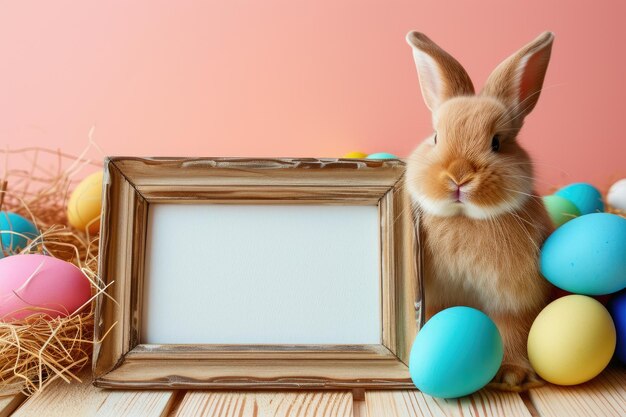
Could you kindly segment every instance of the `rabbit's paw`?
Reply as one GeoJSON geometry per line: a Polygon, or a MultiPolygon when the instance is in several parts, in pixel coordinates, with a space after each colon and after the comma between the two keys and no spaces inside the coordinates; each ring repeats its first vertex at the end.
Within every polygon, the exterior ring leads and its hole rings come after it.
{"type": "Polygon", "coordinates": [[[503,364],[494,378],[487,387],[505,391],[519,392],[544,385],[544,381],[539,378],[529,365],[523,364],[503,364]]]}

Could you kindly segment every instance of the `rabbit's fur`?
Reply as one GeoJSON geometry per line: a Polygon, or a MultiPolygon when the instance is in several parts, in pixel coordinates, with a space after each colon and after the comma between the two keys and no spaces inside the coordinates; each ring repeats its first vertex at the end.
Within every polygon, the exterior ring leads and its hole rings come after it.
{"type": "Polygon", "coordinates": [[[482,92],[476,95],[470,78],[458,62],[422,33],[410,32],[406,39],[412,47],[424,100],[432,112],[434,133],[420,144],[408,159],[406,177],[406,188],[419,215],[425,236],[425,301],[427,318],[445,308],[457,305],[471,306],[483,311],[494,320],[503,338],[505,352],[502,366],[491,385],[517,391],[541,384],[527,360],[526,346],[529,329],[535,317],[548,301],[551,287],[540,274],[538,264],[539,248],[553,227],[541,200],[534,191],[532,161],[516,140],[525,117],[534,107],[539,97],[548,63],[554,37],[552,33],[544,33],[500,64],[489,77],[482,92]]]}

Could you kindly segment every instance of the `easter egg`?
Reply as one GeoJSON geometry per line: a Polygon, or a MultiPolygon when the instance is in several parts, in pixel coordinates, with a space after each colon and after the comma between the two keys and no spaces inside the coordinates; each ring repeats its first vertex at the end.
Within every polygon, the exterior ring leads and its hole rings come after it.
{"type": "Polygon", "coordinates": [[[563,197],[555,195],[548,196],[543,196],[543,203],[555,227],[559,227],[568,221],[576,217],[580,216],[580,212],[576,206],[570,201],[563,197]]]}
{"type": "Polygon", "coordinates": [[[454,398],[470,394],[480,389],[492,380],[501,365],[503,354],[503,344],[499,331],[491,319],[483,313],[473,308],[459,306],[446,309],[433,316],[418,333],[412,347],[409,360],[409,370],[412,379],[417,388],[430,395],[443,398],[454,398]]]}
{"type": "Polygon", "coordinates": [[[17,214],[3,211],[0,214],[0,230],[2,233],[2,251],[0,251],[0,259],[4,254],[1,252],[12,253],[17,252],[27,246],[29,240],[33,239],[40,234],[34,224],[29,220],[17,214]]]}
{"type": "Polygon", "coordinates": [[[593,185],[585,183],[574,183],[562,188],[555,193],[555,195],[565,198],[573,203],[579,210],[582,215],[604,211],[604,206],[601,193],[593,185]]]}
{"type": "Polygon", "coordinates": [[[585,382],[597,376],[609,363],[615,350],[616,340],[616,331],[609,312],[602,304],[592,298],[581,295],[571,295],[554,300],[537,316],[530,330],[528,340],[528,355],[532,366],[539,376],[549,382],[560,385],[573,385],[585,382]]]}
{"type": "Polygon", "coordinates": [[[379,153],[368,154],[367,159],[399,159],[398,157],[392,154],[388,153],[381,152],[379,153]]]}
{"type": "Polygon", "coordinates": [[[540,265],[543,276],[557,287],[576,294],[599,295],[616,292],[626,287],[626,219],[610,213],[595,213],[573,219],[554,231],[545,242],[541,250],[540,259],[540,265]]]}
{"type": "Polygon", "coordinates": [[[69,223],[78,230],[87,230],[91,233],[98,233],[100,222],[99,220],[102,206],[101,193],[102,195],[102,184],[103,176],[102,172],[97,172],[88,176],[78,184],[69,198],[67,212],[69,223]]]}
{"type": "Polygon", "coordinates": [[[360,152],[350,152],[346,154],[341,158],[354,159],[363,159],[367,157],[368,155],[364,153],[360,152]]]}
{"type": "Polygon", "coordinates": [[[626,292],[622,292],[614,297],[609,304],[609,311],[612,317],[616,329],[617,339],[615,355],[622,363],[626,364],[626,292]]]}
{"type": "Polygon", "coordinates": [[[626,211],[626,178],[618,181],[611,186],[608,192],[607,197],[607,203],[614,208],[620,210],[626,211]]]}
{"type": "Polygon", "coordinates": [[[91,285],[86,276],[73,264],[52,257],[36,254],[23,254],[6,257],[0,260],[0,321],[18,320],[37,313],[44,313],[51,317],[66,316],[74,312],[91,298],[91,285]]]}

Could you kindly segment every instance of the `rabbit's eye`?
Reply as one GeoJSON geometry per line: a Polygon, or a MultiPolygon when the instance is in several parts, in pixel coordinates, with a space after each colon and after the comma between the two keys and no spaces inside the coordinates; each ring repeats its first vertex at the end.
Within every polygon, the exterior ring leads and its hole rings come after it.
{"type": "Polygon", "coordinates": [[[500,139],[498,135],[496,135],[492,137],[491,148],[493,152],[498,152],[500,148],[500,139]]]}
{"type": "Polygon", "coordinates": [[[435,132],[434,140],[434,144],[437,144],[437,135],[435,132]]]}

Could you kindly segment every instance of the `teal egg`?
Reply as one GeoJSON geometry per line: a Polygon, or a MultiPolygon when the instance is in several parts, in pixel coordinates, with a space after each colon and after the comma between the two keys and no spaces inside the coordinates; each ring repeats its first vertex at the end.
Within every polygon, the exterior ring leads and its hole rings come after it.
{"type": "Polygon", "coordinates": [[[366,159],[399,159],[398,157],[392,154],[388,153],[381,152],[379,153],[374,153],[367,156],[366,159]]]}
{"type": "Polygon", "coordinates": [[[503,354],[503,343],[499,332],[493,321],[481,311],[468,307],[459,306],[446,309],[433,316],[418,333],[410,353],[409,364],[410,375],[417,388],[429,395],[444,398],[455,398],[468,395],[482,388],[493,379],[501,365],[503,354]]]}
{"type": "MultiPolygon", "coordinates": [[[[15,213],[1,211],[0,214],[0,229],[3,233],[1,234],[2,250],[1,252],[9,253],[16,252],[23,248],[28,244],[28,240],[33,239],[39,235],[39,232],[33,223],[27,219],[15,213]],[[8,231],[12,231],[21,234],[25,236],[20,236],[13,233],[6,233],[8,231]]],[[[0,258],[4,256],[0,253],[0,258]]]]}
{"type": "Polygon", "coordinates": [[[582,215],[604,211],[604,205],[600,191],[592,185],[587,183],[574,183],[562,188],[555,193],[555,195],[565,198],[573,203],[579,210],[582,215]]]}
{"type": "Polygon", "coordinates": [[[541,272],[546,279],[559,288],[576,294],[593,295],[601,295],[616,292],[626,287],[626,219],[610,213],[595,213],[579,217],[569,221],[551,234],[545,242],[541,250],[540,260],[541,272]]]}

